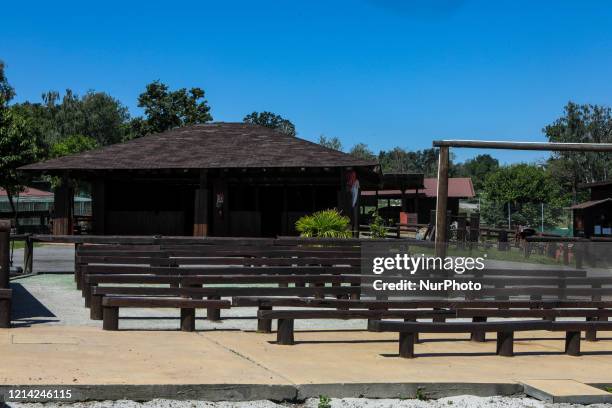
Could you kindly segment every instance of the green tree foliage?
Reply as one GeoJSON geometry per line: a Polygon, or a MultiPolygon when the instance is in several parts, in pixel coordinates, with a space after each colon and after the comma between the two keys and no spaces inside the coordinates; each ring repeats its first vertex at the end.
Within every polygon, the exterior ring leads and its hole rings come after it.
{"type": "Polygon", "coordinates": [[[147,90],[138,96],[138,106],[144,109],[145,117],[134,119],[131,124],[132,132],[137,136],[162,132],[177,127],[206,123],[212,120],[209,103],[205,99],[205,91],[197,87],[189,89],[182,88],[172,92],[168,86],[157,80],[145,86],[147,90]]]}
{"type": "Polygon", "coordinates": [[[508,214],[508,202],[510,206],[512,224],[519,225],[537,227],[541,224],[541,203],[545,204],[544,225],[548,228],[558,225],[561,220],[564,206],[568,205],[568,197],[562,192],[558,183],[547,170],[539,166],[527,164],[514,165],[501,167],[487,176],[483,186],[481,211],[484,222],[489,225],[506,225],[508,214]]]}
{"type": "Polygon", "coordinates": [[[295,224],[296,230],[300,233],[302,237],[347,238],[351,238],[351,232],[349,228],[350,220],[348,217],[342,215],[335,209],[330,209],[316,212],[311,215],[307,215],[300,218],[295,224]]]}
{"type": "Polygon", "coordinates": [[[243,122],[262,126],[270,128],[275,129],[290,136],[296,137],[296,130],[294,125],[289,119],[285,119],[281,116],[268,111],[260,112],[255,112],[255,111],[243,117],[243,122]]]}
{"type": "Polygon", "coordinates": [[[35,131],[42,136],[42,143],[48,148],[66,138],[77,135],[81,135],[95,140],[98,145],[106,145],[120,142],[129,138],[129,114],[126,107],[106,93],[91,91],[80,97],[68,89],[62,98],[58,92],[51,91],[44,94],[42,103],[36,103],[26,102],[12,105],[11,109],[15,110],[20,115],[29,119],[35,131]]]}
{"type": "MultiPolygon", "coordinates": [[[[579,105],[570,101],[565,107],[563,116],[544,128],[543,130],[550,142],[612,143],[612,116],[610,107],[589,104],[579,105]]],[[[605,180],[612,177],[612,154],[608,153],[586,152],[555,152],[549,161],[548,165],[552,174],[561,184],[565,192],[571,192],[574,203],[578,200],[579,184],[605,180]]]]}
{"type": "Polygon", "coordinates": [[[389,173],[400,173],[404,172],[411,173],[424,173],[426,177],[434,177],[437,175],[438,149],[428,149],[413,151],[408,151],[397,147],[389,151],[381,151],[379,155],[379,161],[384,172],[389,173]]]}
{"type": "Polygon", "coordinates": [[[455,171],[455,175],[461,177],[470,177],[472,181],[477,194],[480,193],[484,185],[484,181],[487,175],[496,171],[499,167],[499,161],[488,154],[477,155],[477,156],[462,163],[456,165],[455,171]]]}
{"type": "Polygon", "coordinates": [[[18,221],[13,197],[24,189],[24,182],[23,175],[16,171],[17,168],[35,161],[39,153],[38,139],[30,130],[32,126],[28,119],[19,115],[9,107],[9,102],[16,95],[5,76],[4,65],[0,60],[0,186],[6,191],[17,225],[18,221]]]}
{"type": "Polygon", "coordinates": [[[365,160],[376,161],[378,157],[370,150],[366,144],[362,143],[358,143],[350,149],[349,154],[359,159],[365,160]]]}
{"type": "Polygon", "coordinates": [[[74,154],[93,149],[99,147],[97,141],[93,138],[81,135],[73,135],[62,139],[51,146],[49,156],[53,158],[74,154]]]}
{"type": "Polygon", "coordinates": [[[320,135],[318,143],[323,146],[333,150],[342,151],[343,147],[341,142],[339,138],[335,137],[332,137],[328,138],[324,135],[320,135]]]}

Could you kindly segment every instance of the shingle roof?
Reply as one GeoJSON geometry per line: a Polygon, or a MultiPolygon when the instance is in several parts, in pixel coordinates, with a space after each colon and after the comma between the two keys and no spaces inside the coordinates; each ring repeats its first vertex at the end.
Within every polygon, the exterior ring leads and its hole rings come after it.
{"type": "Polygon", "coordinates": [[[212,123],[180,128],[77,154],[28,165],[19,169],[24,170],[52,171],[57,170],[166,169],[237,168],[292,167],[334,167],[357,166],[374,166],[378,163],[359,159],[342,152],[327,148],[300,138],[289,136],[272,129],[256,125],[241,123],[212,123]]]}
{"type": "MultiPolygon", "coordinates": [[[[448,197],[455,198],[473,198],[475,194],[472,181],[470,177],[466,178],[448,178],[448,197]]],[[[425,178],[423,183],[425,188],[419,189],[419,193],[425,194],[426,197],[437,197],[437,178],[425,178]]],[[[401,190],[379,190],[377,195],[382,196],[388,195],[393,196],[401,195],[401,190]]],[[[362,191],[362,195],[376,195],[376,191],[362,191]]],[[[406,194],[413,194],[417,191],[413,189],[406,190],[406,194]]]]}
{"type": "Polygon", "coordinates": [[[586,209],[607,202],[612,202],[612,198],[604,198],[606,199],[599,200],[587,201],[582,203],[576,204],[571,206],[570,209],[574,210],[575,209],[586,209]]]}

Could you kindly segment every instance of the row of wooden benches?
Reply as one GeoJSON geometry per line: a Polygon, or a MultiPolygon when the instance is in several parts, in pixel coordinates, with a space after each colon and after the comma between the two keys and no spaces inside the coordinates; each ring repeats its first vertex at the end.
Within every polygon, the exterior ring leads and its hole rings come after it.
{"type": "Polygon", "coordinates": [[[600,301],[603,296],[612,294],[612,289],[603,286],[612,284],[612,278],[590,278],[583,270],[484,270],[477,278],[490,287],[480,294],[491,300],[427,301],[360,300],[362,284],[372,277],[359,274],[360,256],[358,243],[337,246],[261,245],[249,244],[148,247],[81,247],[77,252],[77,279],[90,306],[92,318],[103,319],[104,329],[117,330],[119,309],[125,307],[168,307],[181,309],[181,329],[194,330],[196,309],[206,308],[208,318],[218,319],[220,308],[258,306],[258,331],[270,332],[272,319],[278,319],[278,344],[294,343],[293,323],[295,319],[369,319],[369,329],[400,332],[401,356],[411,357],[418,333],[431,330],[472,333],[473,340],[483,340],[486,331],[498,331],[500,340],[499,354],[510,356],[512,333],[523,329],[544,330],[566,330],[568,339],[568,354],[576,354],[578,341],[575,334],[577,329],[586,331],[588,340],[594,340],[598,329],[609,330],[607,319],[612,312],[612,304],[600,301]],[[490,322],[487,318],[517,318],[540,319],[533,322],[516,321],[490,322]],[[540,300],[548,295],[564,298],[579,297],[583,300],[540,300]],[[275,307],[299,307],[307,310],[274,310],[275,307]],[[472,322],[446,321],[458,318],[471,318],[472,322]],[[406,322],[386,322],[381,319],[402,319],[406,322]],[[553,320],[557,318],[573,318],[570,322],[553,320]],[[514,296],[522,296],[523,300],[509,300],[514,296]],[[417,322],[416,319],[429,319],[433,322],[417,322]],[[233,297],[232,303],[220,297],[233,297]],[[207,286],[228,283],[232,286],[207,286]],[[261,284],[275,284],[265,288],[261,284]],[[387,323],[399,324],[385,327],[387,323]]]}

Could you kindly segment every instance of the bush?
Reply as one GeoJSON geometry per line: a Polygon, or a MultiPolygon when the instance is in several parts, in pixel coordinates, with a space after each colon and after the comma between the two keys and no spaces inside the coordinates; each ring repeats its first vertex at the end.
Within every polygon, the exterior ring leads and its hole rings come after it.
{"type": "Polygon", "coordinates": [[[379,213],[374,213],[373,219],[369,226],[370,230],[370,235],[372,239],[381,238],[386,238],[387,231],[384,220],[377,214],[379,213]]]}
{"type": "Polygon", "coordinates": [[[346,238],[350,238],[352,234],[349,228],[350,220],[348,217],[342,215],[335,209],[319,211],[311,215],[307,215],[300,218],[295,224],[296,229],[302,237],[346,238]]]}

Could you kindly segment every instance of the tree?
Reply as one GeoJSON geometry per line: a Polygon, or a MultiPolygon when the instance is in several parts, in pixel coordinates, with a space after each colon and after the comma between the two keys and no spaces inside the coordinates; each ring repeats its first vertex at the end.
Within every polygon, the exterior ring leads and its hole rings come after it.
{"type": "Polygon", "coordinates": [[[330,149],[341,151],[342,151],[342,144],[339,138],[335,137],[328,138],[324,135],[320,135],[319,140],[319,144],[330,149]]]}
{"type": "Polygon", "coordinates": [[[296,136],[296,132],[294,124],[289,120],[282,117],[271,112],[265,111],[260,113],[255,111],[243,117],[243,122],[262,126],[270,128],[275,129],[290,136],[296,136]]]}
{"type": "Polygon", "coordinates": [[[476,192],[479,193],[483,188],[485,179],[487,175],[496,171],[499,167],[499,161],[488,154],[481,154],[456,166],[456,175],[458,176],[471,178],[476,192]]]}
{"type": "Polygon", "coordinates": [[[8,82],[4,72],[4,65],[0,60],[0,185],[6,192],[15,220],[15,226],[18,226],[18,214],[14,202],[14,196],[24,189],[23,175],[17,172],[17,168],[35,161],[39,150],[36,138],[30,131],[31,125],[26,118],[21,117],[9,107],[9,103],[16,93],[8,82]]]}
{"type": "Polygon", "coordinates": [[[22,117],[27,117],[42,136],[42,142],[47,148],[67,137],[81,135],[93,139],[99,145],[106,145],[120,142],[129,138],[129,114],[126,107],[106,93],[90,91],[81,98],[68,89],[62,98],[58,92],[52,91],[43,94],[41,103],[26,102],[12,105],[11,108],[17,111],[22,117]]]}
{"type": "Polygon", "coordinates": [[[182,88],[171,92],[167,86],[159,81],[155,81],[145,86],[147,90],[138,96],[138,106],[144,109],[145,118],[136,118],[131,125],[131,129],[137,132],[136,136],[141,136],[146,134],[163,132],[176,127],[205,123],[211,121],[210,107],[205,99],[205,91],[196,87],[190,89],[182,88]]]}
{"type": "Polygon", "coordinates": [[[540,166],[525,163],[500,167],[487,176],[484,183],[482,193],[482,216],[486,224],[493,225],[505,225],[508,217],[508,204],[510,207],[512,224],[528,226],[539,226],[541,222],[541,206],[544,202],[544,221],[545,227],[552,227],[558,225],[562,217],[563,209],[568,203],[568,197],[562,192],[558,183],[546,169],[540,166]]]}
{"type": "Polygon", "coordinates": [[[362,143],[358,143],[350,149],[349,154],[359,159],[365,160],[376,161],[378,157],[370,150],[366,144],[362,143]]]}
{"type": "Polygon", "coordinates": [[[381,151],[379,154],[379,161],[384,172],[391,173],[424,173],[425,177],[435,177],[437,174],[438,150],[434,148],[415,151],[409,151],[397,147],[389,151],[381,151]]]}
{"type": "Polygon", "coordinates": [[[49,156],[53,158],[74,154],[93,149],[99,147],[97,141],[93,138],[81,135],[75,135],[64,138],[51,146],[49,156]]]}
{"type": "MultiPolygon", "coordinates": [[[[570,101],[564,108],[564,116],[542,129],[550,142],[612,143],[612,113],[609,107],[588,104],[584,105],[579,105],[570,101]]],[[[580,183],[585,183],[606,180],[612,175],[612,157],[610,153],[583,152],[554,152],[548,164],[551,172],[558,180],[565,191],[571,192],[573,202],[577,202],[580,183]]]]}

